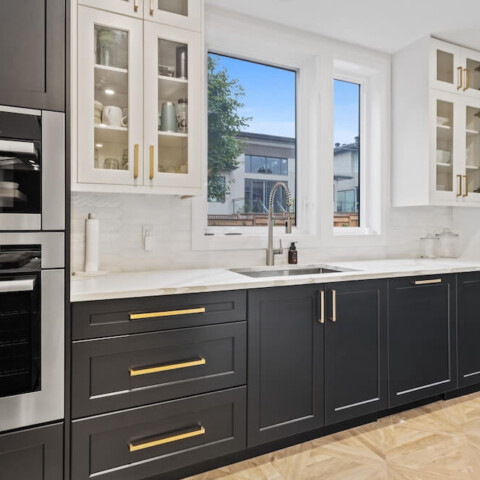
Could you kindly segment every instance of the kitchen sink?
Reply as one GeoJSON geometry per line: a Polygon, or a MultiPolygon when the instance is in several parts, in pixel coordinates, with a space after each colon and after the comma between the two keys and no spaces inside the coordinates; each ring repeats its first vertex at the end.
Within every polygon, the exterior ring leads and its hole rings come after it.
{"type": "Polygon", "coordinates": [[[231,269],[230,271],[254,278],[274,277],[283,276],[311,275],[335,273],[350,271],[350,270],[326,266],[315,266],[311,267],[268,268],[262,269],[257,268],[245,269],[231,269]]]}

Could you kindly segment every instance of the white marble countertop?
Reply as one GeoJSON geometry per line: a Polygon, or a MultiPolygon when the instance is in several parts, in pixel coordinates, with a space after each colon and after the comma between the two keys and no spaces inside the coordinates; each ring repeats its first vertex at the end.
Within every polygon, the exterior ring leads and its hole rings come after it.
{"type": "Polygon", "coordinates": [[[480,271],[480,261],[476,262],[457,259],[385,259],[380,260],[338,262],[332,261],[324,264],[288,266],[278,265],[271,267],[251,267],[255,270],[293,268],[303,268],[317,266],[336,267],[345,271],[333,273],[253,278],[225,269],[194,269],[115,273],[93,277],[85,277],[73,276],[71,284],[71,302],[167,295],[283,286],[338,282],[342,281],[453,273],[480,271]]]}

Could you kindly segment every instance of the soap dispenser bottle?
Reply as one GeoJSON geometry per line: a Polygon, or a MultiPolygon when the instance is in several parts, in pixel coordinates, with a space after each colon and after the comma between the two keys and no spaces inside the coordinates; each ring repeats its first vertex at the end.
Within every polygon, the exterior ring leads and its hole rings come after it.
{"type": "Polygon", "coordinates": [[[295,244],[298,242],[291,242],[291,245],[288,252],[288,263],[291,264],[297,264],[298,262],[298,252],[295,246],[295,244]]]}

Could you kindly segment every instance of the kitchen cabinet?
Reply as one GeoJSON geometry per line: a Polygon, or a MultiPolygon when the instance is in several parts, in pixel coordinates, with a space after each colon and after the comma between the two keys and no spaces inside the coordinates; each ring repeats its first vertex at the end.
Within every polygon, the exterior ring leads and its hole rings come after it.
{"type": "Polygon", "coordinates": [[[479,347],[480,333],[480,273],[475,272],[460,274],[457,277],[457,297],[458,331],[458,381],[459,387],[464,387],[480,383],[480,351],[479,347]]]}
{"type": "Polygon", "coordinates": [[[46,110],[65,111],[65,0],[16,0],[0,2],[0,17],[2,21],[0,32],[0,58],[2,66],[0,70],[0,104],[46,110]]]}
{"type": "Polygon", "coordinates": [[[54,425],[33,428],[5,434],[0,434],[0,476],[2,480],[60,480],[64,479],[63,470],[63,423],[54,425]]]}
{"type": "Polygon", "coordinates": [[[480,206],[480,99],[480,52],[476,52],[433,39],[426,38],[404,49],[393,56],[392,130],[393,134],[392,197],[394,206],[433,205],[468,206],[480,206]]]}
{"type": "MultiPolygon", "coordinates": [[[[202,33],[169,25],[161,24],[85,6],[78,6],[78,76],[77,153],[73,173],[73,191],[94,191],[183,195],[196,195],[202,193],[202,161],[198,153],[202,150],[201,103],[203,88],[202,33]]],[[[194,7],[200,9],[200,2],[194,7]]]]}
{"type": "Polygon", "coordinates": [[[260,289],[248,291],[248,446],[258,445],[320,427],[324,424],[324,327],[321,321],[321,298],[322,286],[294,286],[292,287],[260,289]]]}
{"type": "Polygon", "coordinates": [[[430,63],[431,67],[431,84],[435,88],[459,94],[463,96],[469,96],[480,98],[480,52],[435,39],[431,39],[431,59],[430,63]]]}
{"type": "Polygon", "coordinates": [[[326,314],[325,325],[325,424],[332,424],[386,409],[388,405],[387,374],[387,281],[381,280],[328,284],[325,290],[326,295],[325,308],[326,314]]]}
{"type": "Polygon", "coordinates": [[[72,422],[72,480],[87,480],[93,478],[105,480],[143,480],[156,477],[161,474],[203,461],[245,449],[246,445],[246,430],[245,421],[246,412],[245,387],[241,387],[138,408],[72,422]]]}
{"type": "Polygon", "coordinates": [[[456,349],[455,276],[440,275],[433,277],[414,277],[389,280],[389,307],[388,330],[389,360],[389,390],[390,406],[393,407],[429,397],[455,389],[457,380],[456,349]]]}
{"type": "Polygon", "coordinates": [[[201,31],[201,26],[202,0],[78,0],[78,3],[84,5],[116,13],[150,21],[187,29],[201,31]]]}

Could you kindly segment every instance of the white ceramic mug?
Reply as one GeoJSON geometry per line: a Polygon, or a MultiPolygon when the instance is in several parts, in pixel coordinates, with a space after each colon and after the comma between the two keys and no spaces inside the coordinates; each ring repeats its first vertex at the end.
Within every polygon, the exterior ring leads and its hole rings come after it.
{"type": "Polygon", "coordinates": [[[123,116],[122,109],[116,106],[104,106],[102,114],[102,122],[107,125],[119,127],[127,127],[127,116],[123,116]]]}

